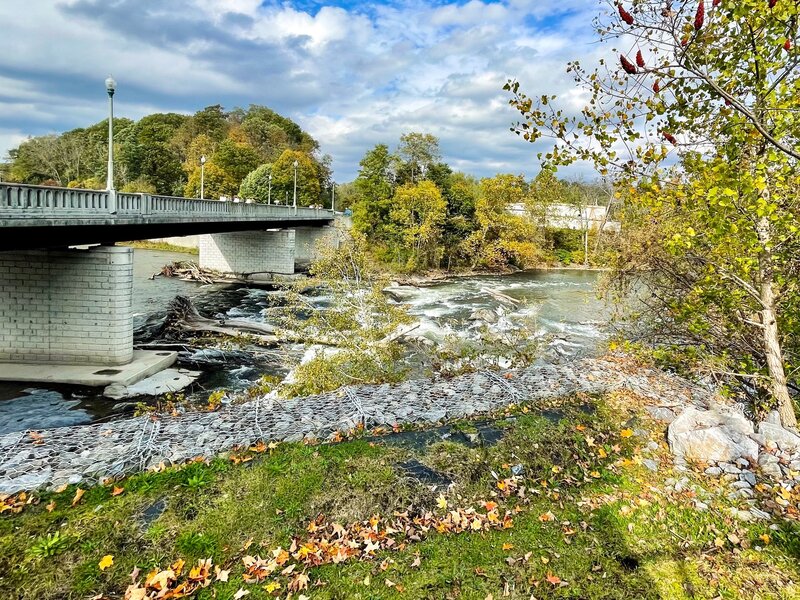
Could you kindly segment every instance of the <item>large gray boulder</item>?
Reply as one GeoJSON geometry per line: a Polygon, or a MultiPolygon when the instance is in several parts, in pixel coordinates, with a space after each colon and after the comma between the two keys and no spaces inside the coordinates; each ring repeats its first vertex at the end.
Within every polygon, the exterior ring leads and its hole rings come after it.
{"type": "Polygon", "coordinates": [[[766,421],[760,423],[758,432],[764,438],[766,443],[773,442],[783,451],[793,452],[800,449],[800,436],[782,427],[781,425],[766,421]]]}
{"type": "Polygon", "coordinates": [[[743,416],[741,412],[720,404],[714,404],[707,411],[688,406],[670,425],[668,431],[668,440],[672,451],[675,456],[709,463],[714,462],[735,462],[738,458],[756,461],[759,453],[759,445],[749,437],[754,433],[753,424],[743,416]]]}

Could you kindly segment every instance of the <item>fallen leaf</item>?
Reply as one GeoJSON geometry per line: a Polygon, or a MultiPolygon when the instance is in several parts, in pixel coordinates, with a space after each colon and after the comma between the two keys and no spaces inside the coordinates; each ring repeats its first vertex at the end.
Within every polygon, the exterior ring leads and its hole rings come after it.
{"type": "Polygon", "coordinates": [[[47,507],[45,507],[48,512],[52,512],[55,509],[56,505],[55,500],[50,500],[52,501],[45,506],[47,507]]]}
{"type": "Polygon", "coordinates": [[[228,581],[230,570],[224,570],[219,568],[219,566],[215,566],[215,576],[217,581],[226,582],[228,581]]]}
{"type": "Polygon", "coordinates": [[[74,507],[78,504],[85,493],[85,490],[78,488],[72,501],[71,506],[74,507]]]}
{"type": "Polygon", "coordinates": [[[234,600],[238,600],[245,596],[250,594],[250,591],[245,590],[241,588],[234,594],[233,598],[234,600]]]}
{"type": "Polygon", "coordinates": [[[448,505],[447,501],[443,495],[441,495],[436,500],[437,504],[440,509],[445,509],[449,506],[448,505]]]}
{"type": "Polygon", "coordinates": [[[511,543],[503,543],[502,548],[505,552],[514,548],[514,545],[511,543]]]}
{"type": "Polygon", "coordinates": [[[112,492],[112,496],[118,496],[122,494],[125,491],[123,487],[115,486],[114,485],[112,492]]]}
{"type": "Polygon", "coordinates": [[[103,571],[113,565],[113,555],[105,555],[98,564],[100,570],[103,571]]]}
{"type": "Polygon", "coordinates": [[[265,591],[266,591],[271,594],[272,593],[280,589],[281,585],[281,584],[275,581],[271,581],[264,586],[265,591]]]}
{"type": "Polygon", "coordinates": [[[623,429],[620,433],[620,437],[625,438],[629,438],[633,436],[633,430],[629,429],[623,429]]]}
{"type": "Polygon", "coordinates": [[[550,572],[549,571],[546,577],[546,581],[550,583],[555,586],[555,585],[559,585],[561,583],[561,579],[559,577],[554,575],[550,572]]]}

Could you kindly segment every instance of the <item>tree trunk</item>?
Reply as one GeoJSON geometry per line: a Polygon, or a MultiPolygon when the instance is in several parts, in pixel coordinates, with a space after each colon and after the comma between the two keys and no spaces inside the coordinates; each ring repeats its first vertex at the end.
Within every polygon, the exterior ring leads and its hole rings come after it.
{"type": "Polygon", "coordinates": [[[797,423],[792,400],[788,390],[776,313],[775,298],[773,286],[772,258],[770,250],[770,226],[769,221],[766,217],[762,217],[758,226],[759,239],[762,245],[761,256],[759,260],[760,276],[760,297],[762,306],[761,315],[764,349],[771,382],[772,394],[776,402],[782,425],[786,427],[796,427],[797,423]]]}

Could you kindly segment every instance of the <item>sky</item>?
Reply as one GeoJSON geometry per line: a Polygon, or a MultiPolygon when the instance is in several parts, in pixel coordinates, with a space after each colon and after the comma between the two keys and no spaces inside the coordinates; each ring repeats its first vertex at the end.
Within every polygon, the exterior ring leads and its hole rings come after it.
{"type": "MultiPolygon", "coordinates": [[[[259,103],[291,118],[320,142],[322,152],[332,155],[335,181],[352,181],[365,152],[380,142],[394,148],[403,132],[427,132],[439,137],[443,159],[455,169],[481,177],[503,172],[534,176],[538,172],[537,149],[508,130],[518,118],[502,88],[509,78],[517,79],[528,95],[557,94],[575,109],[585,100],[565,70],[567,61],[577,58],[589,63],[598,52],[590,24],[599,7],[597,0],[517,0],[450,2],[395,1],[376,3],[356,0],[275,2],[257,0],[1,0],[0,11],[4,42],[0,60],[0,158],[28,136],[64,131],[98,122],[108,114],[104,80],[111,73],[116,80],[115,115],[136,119],[153,112],[192,113],[208,105],[221,104],[227,109],[259,103]]],[[[572,176],[592,176],[579,166],[572,176]]]]}

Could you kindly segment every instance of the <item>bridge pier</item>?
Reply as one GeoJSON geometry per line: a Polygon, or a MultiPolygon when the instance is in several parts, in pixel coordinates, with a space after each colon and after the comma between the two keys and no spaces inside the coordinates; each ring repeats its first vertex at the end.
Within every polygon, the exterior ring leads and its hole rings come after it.
{"type": "Polygon", "coordinates": [[[21,363],[122,365],[132,361],[133,355],[132,296],[133,274],[133,251],[129,248],[100,246],[86,250],[38,250],[0,253],[0,362],[21,363]]]}
{"type": "Polygon", "coordinates": [[[337,247],[339,239],[339,234],[335,227],[325,226],[323,227],[299,227],[295,229],[295,254],[294,259],[296,267],[303,267],[307,266],[316,259],[319,253],[319,245],[326,244],[337,247]]]}
{"type": "Polygon", "coordinates": [[[247,231],[200,235],[199,240],[199,267],[242,276],[264,273],[293,274],[295,269],[295,230],[268,230],[266,231],[247,231]]]}

